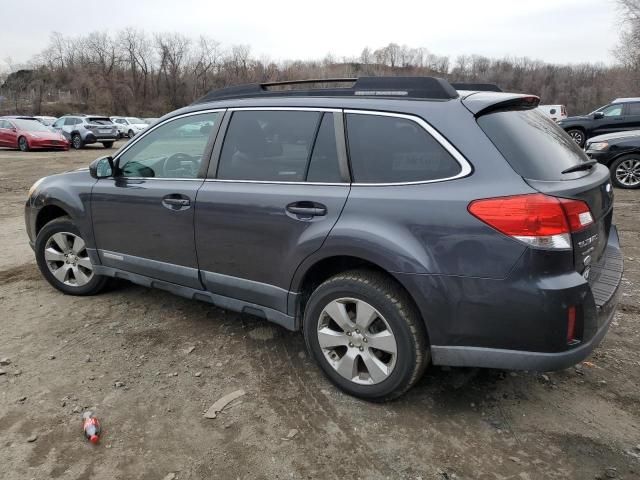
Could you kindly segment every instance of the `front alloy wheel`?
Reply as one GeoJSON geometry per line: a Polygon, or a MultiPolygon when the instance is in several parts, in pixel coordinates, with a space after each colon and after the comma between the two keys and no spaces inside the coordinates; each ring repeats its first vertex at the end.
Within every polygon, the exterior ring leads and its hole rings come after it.
{"type": "Polygon", "coordinates": [[[640,188],[640,157],[623,157],[614,163],[612,170],[613,170],[613,180],[615,185],[621,188],[632,189],[640,188]]]}
{"type": "Polygon", "coordinates": [[[573,140],[574,140],[576,144],[582,148],[584,145],[586,140],[586,136],[584,132],[582,130],[576,129],[566,131],[573,140]]]}
{"type": "Polygon", "coordinates": [[[69,218],[65,216],[54,219],[48,223],[38,232],[35,243],[36,259],[40,270],[45,279],[55,288],[65,293],[75,295],[90,295],[95,294],[102,290],[108,281],[107,277],[97,274],[88,254],[88,250],[79,230],[69,218]]]}
{"type": "Polygon", "coordinates": [[[317,332],[319,345],[330,366],[344,378],[358,384],[369,385],[379,383],[387,379],[394,369],[397,353],[397,343],[391,328],[386,320],[375,308],[365,301],[351,298],[341,298],[332,301],[323,309],[317,332]]]}
{"type": "Polygon", "coordinates": [[[63,284],[73,287],[81,287],[87,284],[93,276],[93,267],[89,258],[84,241],[78,236],[69,232],[59,232],[50,237],[46,243],[44,252],[44,256],[47,266],[54,277],[63,284]]]}
{"type": "Polygon", "coordinates": [[[24,137],[20,137],[18,143],[19,149],[23,152],[27,152],[29,149],[29,147],[27,139],[24,137]]]}

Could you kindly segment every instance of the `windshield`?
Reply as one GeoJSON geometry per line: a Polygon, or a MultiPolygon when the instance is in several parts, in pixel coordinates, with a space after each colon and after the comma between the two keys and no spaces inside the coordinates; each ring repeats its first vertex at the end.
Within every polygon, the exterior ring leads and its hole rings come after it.
{"type": "Polygon", "coordinates": [[[504,111],[484,115],[477,120],[481,128],[516,172],[524,178],[549,181],[575,179],[589,174],[589,170],[563,174],[561,172],[581,164],[589,160],[587,156],[567,134],[555,122],[536,110],[504,111]]]}
{"type": "Polygon", "coordinates": [[[38,121],[34,120],[15,119],[11,120],[16,126],[18,128],[21,130],[37,132],[50,132],[51,130],[38,121]]]}
{"type": "Polygon", "coordinates": [[[138,118],[134,117],[127,117],[127,121],[132,124],[145,124],[145,122],[138,118]]]}

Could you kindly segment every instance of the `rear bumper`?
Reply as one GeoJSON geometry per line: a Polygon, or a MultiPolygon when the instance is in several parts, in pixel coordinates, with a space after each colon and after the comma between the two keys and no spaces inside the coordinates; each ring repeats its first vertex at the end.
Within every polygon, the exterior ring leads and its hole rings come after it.
{"type": "Polygon", "coordinates": [[[83,140],[85,144],[90,144],[100,142],[113,142],[117,141],[117,133],[111,134],[95,134],[91,133],[86,135],[85,139],[83,140]]]}
{"type": "MultiPolygon", "coordinates": [[[[437,303],[425,304],[423,299],[416,300],[426,322],[430,337],[433,363],[437,365],[543,371],[564,369],[583,360],[598,346],[606,334],[618,303],[623,269],[623,258],[616,229],[612,225],[606,250],[598,262],[592,266],[588,281],[576,273],[532,279],[515,278],[495,281],[484,279],[468,279],[438,280],[439,286],[447,289],[441,295],[447,297],[448,310],[433,308],[437,303]],[[575,305],[582,314],[578,322],[580,333],[578,342],[568,345],[566,341],[567,309],[568,305],[575,305]]],[[[422,291],[434,295],[434,279],[423,279],[422,291]],[[423,282],[432,282],[427,287],[423,282]]]]}

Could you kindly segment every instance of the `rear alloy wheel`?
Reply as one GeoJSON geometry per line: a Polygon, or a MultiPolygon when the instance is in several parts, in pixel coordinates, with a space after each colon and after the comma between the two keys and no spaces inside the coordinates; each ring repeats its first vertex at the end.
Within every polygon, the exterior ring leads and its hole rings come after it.
{"type": "Polygon", "coordinates": [[[128,132],[128,136],[130,139],[134,137],[135,134],[134,134],[133,130],[129,130],[128,132]]]}
{"type": "Polygon", "coordinates": [[[29,147],[27,139],[24,137],[20,137],[18,141],[18,145],[19,149],[23,152],[25,152],[29,151],[29,147]]]}
{"type": "Polygon", "coordinates": [[[72,144],[73,148],[77,149],[81,149],[83,145],[82,139],[80,135],[78,134],[74,134],[72,137],[72,144]]]}
{"type": "Polygon", "coordinates": [[[305,307],[303,326],[304,335],[308,350],[328,378],[337,386],[349,394],[372,401],[387,401],[400,396],[418,381],[429,362],[429,345],[423,322],[409,296],[393,279],[375,271],[355,270],[339,274],[327,280],[314,290],[305,307]]]}
{"type": "Polygon", "coordinates": [[[586,141],[586,137],[585,132],[579,129],[570,129],[572,130],[567,130],[567,132],[571,138],[575,141],[577,145],[581,147],[581,148],[584,147],[586,141]]]}
{"type": "Polygon", "coordinates": [[[612,181],[616,187],[627,189],[636,189],[640,188],[640,156],[634,156],[624,156],[618,159],[611,165],[612,181]]]}
{"type": "Polygon", "coordinates": [[[68,294],[79,295],[89,295],[97,293],[103,288],[107,281],[106,277],[95,274],[85,243],[78,230],[68,217],[60,217],[46,224],[37,235],[35,248],[36,258],[39,269],[47,281],[54,287],[68,294]]]}

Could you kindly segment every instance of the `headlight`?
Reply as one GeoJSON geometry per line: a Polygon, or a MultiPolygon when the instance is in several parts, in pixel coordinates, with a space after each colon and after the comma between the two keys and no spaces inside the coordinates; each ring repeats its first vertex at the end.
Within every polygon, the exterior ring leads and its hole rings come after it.
{"type": "Polygon", "coordinates": [[[43,177],[36,181],[30,188],[28,192],[28,198],[30,198],[40,184],[46,177],[43,177]]]}
{"type": "Polygon", "coordinates": [[[602,151],[607,150],[609,146],[608,142],[604,141],[606,142],[597,142],[589,144],[587,150],[596,151],[602,151]]]}

